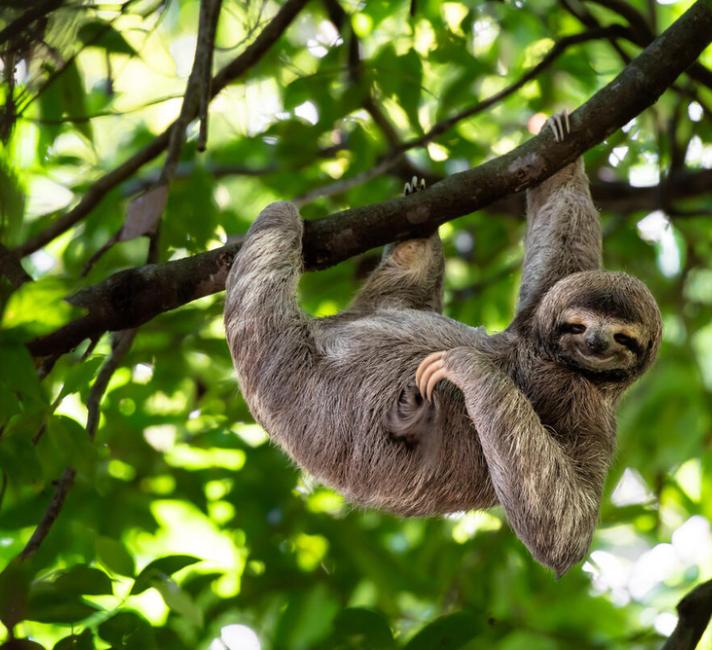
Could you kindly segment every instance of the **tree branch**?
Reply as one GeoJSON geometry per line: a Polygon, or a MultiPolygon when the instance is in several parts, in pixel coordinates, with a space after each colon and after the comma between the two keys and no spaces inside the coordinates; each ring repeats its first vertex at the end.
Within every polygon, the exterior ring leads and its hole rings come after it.
{"type": "Polygon", "coordinates": [[[0,31],[0,45],[12,38],[16,38],[34,22],[39,19],[43,18],[53,11],[59,8],[64,2],[64,0],[43,0],[43,1],[32,4],[29,9],[0,31]]]}
{"type": "MultiPolygon", "coordinates": [[[[87,402],[88,411],[86,429],[88,435],[91,440],[95,438],[100,412],[100,404],[109,382],[123,358],[130,348],[137,330],[127,330],[119,333],[116,337],[111,354],[102,367],[95,381],[90,390],[87,402]]],[[[76,469],[68,466],[56,483],[54,493],[44,514],[19,556],[23,560],[35,554],[48,534],[61,511],[67,496],[73,485],[76,475],[76,469]]]]}
{"type": "MultiPolygon", "coordinates": [[[[20,258],[41,248],[73,226],[83,218],[117,185],[128,178],[142,166],[162,153],[168,145],[173,124],[151,142],[118,167],[104,175],[94,183],[78,203],[55,221],[45,230],[35,235],[16,248],[15,252],[20,258]]],[[[280,10],[270,21],[262,32],[244,52],[227,65],[213,78],[211,86],[211,97],[215,97],[221,90],[256,64],[283,33],[308,0],[287,0],[280,10]]],[[[198,108],[196,104],[191,115],[191,119],[195,118],[198,108]]]]}
{"type": "Polygon", "coordinates": [[[695,650],[712,616],[712,579],[696,587],[678,603],[677,608],[679,619],[675,629],[663,646],[661,650],[695,650]]]}
{"type": "MultiPolygon", "coordinates": [[[[646,17],[630,4],[622,0],[589,0],[592,2],[606,8],[627,20],[631,27],[631,31],[628,38],[638,45],[644,47],[651,43],[655,37],[653,29],[648,23],[646,17]]],[[[689,77],[712,89],[712,71],[707,68],[699,62],[693,62],[686,72],[689,77]]]]}
{"type": "MultiPolygon", "coordinates": [[[[304,242],[305,265],[307,269],[325,268],[374,247],[399,239],[427,234],[444,222],[484,207],[497,199],[540,182],[615,131],[652,104],[698,56],[712,38],[712,1],[698,0],[687,12],[625,68],[616,78],[571,115],[572,136],[557,144],[547,129],[509,153],[470,170],[453,175],[418,194],[344,211],[306,224],[304,242]]],[[[228,269],[239,246],[239,242],[183,260],[124,271],[73,296],[71,302],[87,309],[89,313],[52,333],[27,344],[34,355],[45,355],[67,351],[87,337],[106,331],[136,326],[163,312],[222,289],[228,269]]]]}
{"type": "Polygon", "coordinates": [[[517,81],[479,102],[462,110],[434,125],[423,135],[403,143],[397,151],[402,151],[425,144],[447,131],[460,121],[478,114],[500,102],[537,77],[546,69],[552,65],[571,46],[590,41],[605,38],[610,39],[625,36],[627,30],[618,24],[606,27],[597,27],[584,32],[563,37],[559,39],[539,62],[524,73],[517,81]]]}

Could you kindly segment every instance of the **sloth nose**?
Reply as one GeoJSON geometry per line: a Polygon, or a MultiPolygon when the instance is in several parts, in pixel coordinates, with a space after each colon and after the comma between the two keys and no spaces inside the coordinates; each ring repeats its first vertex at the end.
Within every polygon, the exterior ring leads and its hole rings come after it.
{"type": "Polygon", "coordinates": [[[588,348],[593,352],[599,354],[604,352],[610,347],[610,342],[607,336],[603,333],[597,330],[589,330],[585,337],[585,341],[588,348]]]}

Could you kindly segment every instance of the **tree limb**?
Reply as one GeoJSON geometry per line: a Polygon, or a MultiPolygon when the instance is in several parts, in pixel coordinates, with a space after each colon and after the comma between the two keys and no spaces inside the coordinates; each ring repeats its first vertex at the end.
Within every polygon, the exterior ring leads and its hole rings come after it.
{"type": "MultiPolygon", "coordinates": [[[[444,222],[484,207],[497,199],[540,182],[625,124],[652,104],[698,56],[712,39],[712,0],[698,0],[687,12],[637,57],[611,82],[571,115],[572,136],[557,144],[547,129],[511,152],[475,168],[454,175],[415,195],[343,211],[306,224],[304,240],[305,265],[307,269],[325,268],[374,247],[399,239],[427,234],[444,222]]],[[[34,355],[45,355],[67,351],[89,336],[95,336],[104,331],[136,326],[163,312],[222,289],[228,269],[239,246],[239,242],[189,258],[120,272],[72,297],[71,302],[88,310],[87,314],[54,332],[30,342],[28,346],[34,355]]]]}
{"type": "MultiPolygon", "coordinates": [[[[104,175],[94,183],[78,203],[55,221],[46,229],[30,238],[15,249],[17,256],[23,257],[41,248],[73,226],[83,218],[116,186],[128,178],[142,166],[162,153],[168,145],[173,124],[151,142],[118,167],[104,175]]],[[[265,28],[245,51],[222,69],[213,79],[211,85],[211,97],[215,97],[221,90],[256,64],[286,29],[308,0],[287,0],[280,10],[270,21],[265,28]]],[[[198,108],[196,104],[191,115],[191,119],[196,116],[198,108]]]]}
{"type": "Polygon", "coordinates": [[[679,619],[674,631],[664,644],[661,650],[695,650],[712,616],[712,579],[696,587],[678,603],[677,608],[679,619]]]}
{"type": "Polygon", "coordinates": [[[32,3],[26,11],[0,31],[0,46],[10,39],[18,36],[34,22],[39,19],[43,18],[53,11],[59,8],[64,2],[64,0],[43,0],[39,2],[32,3]]]}
{"type": "MultiPolygon", "coordinates": [[[[90,439],[94,441],[99,421],[101,401],[105,393],[111,378],[131,346],[136,334],[136,330],[127,330],[116,335],[111,355],[105,361],[90,390],[87,402],[87,419],[86,430],[90,439]]],[[[46,511],[19,556],[23,560],[35,554],[48,534],[61,511],[67,496],[73,485],[76,477],[76,468],[67,466],[55,484],[55,490],[46,511]]]]}
{"type": "Polygon", "coordinates": [[[628,31],[620,25],[612,25],[607,27],[597,27],[581,33],[569,35],[559,39],[539,62],[528,70],[515,82],[479,102],[474,104],[435,124],[423,135],[404,142],[396,151],[402,151],[425,144],[440,135],[446,132],[460,121],[478,114],[490,108],[515,92],[527,83],[537,77],[550,66],[572,46],[583,43],[604,38],[611,39],[624,36],[628,31]]]}

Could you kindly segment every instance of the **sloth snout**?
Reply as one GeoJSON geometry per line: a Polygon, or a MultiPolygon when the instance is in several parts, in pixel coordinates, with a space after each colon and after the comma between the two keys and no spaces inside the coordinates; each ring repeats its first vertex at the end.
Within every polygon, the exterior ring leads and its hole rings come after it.
{"type": "Polygon", "coordinates": [[[609,348],[611,343],[610,338],[605,333],[598,330],[589,330],[585,337],[586,344],[589,350],[594,353],[599,354],[606,352],[609,348]]]}

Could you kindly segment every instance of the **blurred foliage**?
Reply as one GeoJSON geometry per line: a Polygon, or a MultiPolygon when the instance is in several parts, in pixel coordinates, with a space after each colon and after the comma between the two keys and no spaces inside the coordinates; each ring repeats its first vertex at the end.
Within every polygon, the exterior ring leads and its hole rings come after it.
{"type": "MultiPolygon", "coordinates": [[[[41,368],[23,347],[26,339],[55,329],[76,315],[63,296],[146,260],[146,238],[116,243],[83,275],[86,262],[122,227],[128,202],[160,171],[160,158],[111,191],[77,226],[22,261],[33,278],[2,304],[0,348],[0,609],[7,648],[279,650],[655,648],[674,625],[674,605],[695,583],[712,576],[712,225],[712,193],[678,201],[685,218],[643,211],[604,214],[606,265],[644,278],[659,300],[667,329],[657,367],[629,393],[621,408],[619,453],[604,498],[600,526],[586,562],[558,581],[534,561],[509,530],[501,510],[411,521],[353,508],[335,493],[300,474],[254,423],[236,387],[221,323],[222,296],[207,297],[142,326],[132,348],[108,384],[95,441],[86,436],[87,397],[100,366],[112,351],[109,336],[41,368]],[[31,559],[16,559],[49,505],[57,480],[69,464],[77,476],[51,532],[31,559]]],[[[196,154],[192,127],[161,227],[160,255],[165,260],[200,252],[244,231],[268,201],[294,197],[374,168],[390,144],[364,107],[372,97],[403,140],[423,134],[435,123],[510,85],[546,54],[558,37],[586,29],[556,0],[438,2],[419,0],[415,17],[408,18],[409,1],[344,1],[363,59],[359,75],[348,69],[349,29],[341,37],[322,3],[311,3],[263,59],[212,103],[208,153],[196,154]]],[[[15,105],[14,119],[0,150],[0,239],[9,249],[42,230],[90,189],[94,181],[145,145],[175,119],[192,61],[198,14],[197,0],[128,0],[114,4],[67,2],[15,41],[16,79],[5,72],[1,101],[15,105]]],[[[523,142],[530,116],[579,105],[621,70],[622,60],[607,40],[592,40],[568,50],[537,78],[484,113],[459,122],[428,145],[409,152],[410,162],[436,177],[474,166],[523,142]]],[[[699,101],[674,91],[585,157],[591,179],[654,185],[674,164],[693,171],[712,166],[712,123],[701,107],[712,105],[712,90],[680,81],[699,101]]],[[[442,226],[447,252],[447,314],[467,322],[501,330],[511,317],[517,287],[523,219],[489,209],[442,226]]],[[[376,252],[304,278],[300,293],[305,310],[325,316],[345,306],[376,252]]],[[[280,6],[274,2],[224,0],[217,40],[216,69],[238,55],[280,6]]],[[[395,197],[404,179],[385,175],[305,205],[306,218],[395,197]]],[[[663,30],[691,4],[634,0],[629,4],[663,30]]],[[[626,21],[601,5],[583,3],[601,25],[626,21]]],[[[4,3],[0,29],[36,3],[4,3]]],[[[620,40],[629,55],[637,49],[620,40]]],[[[712,65],[709,48],[701,60],[712,65]]]]}

